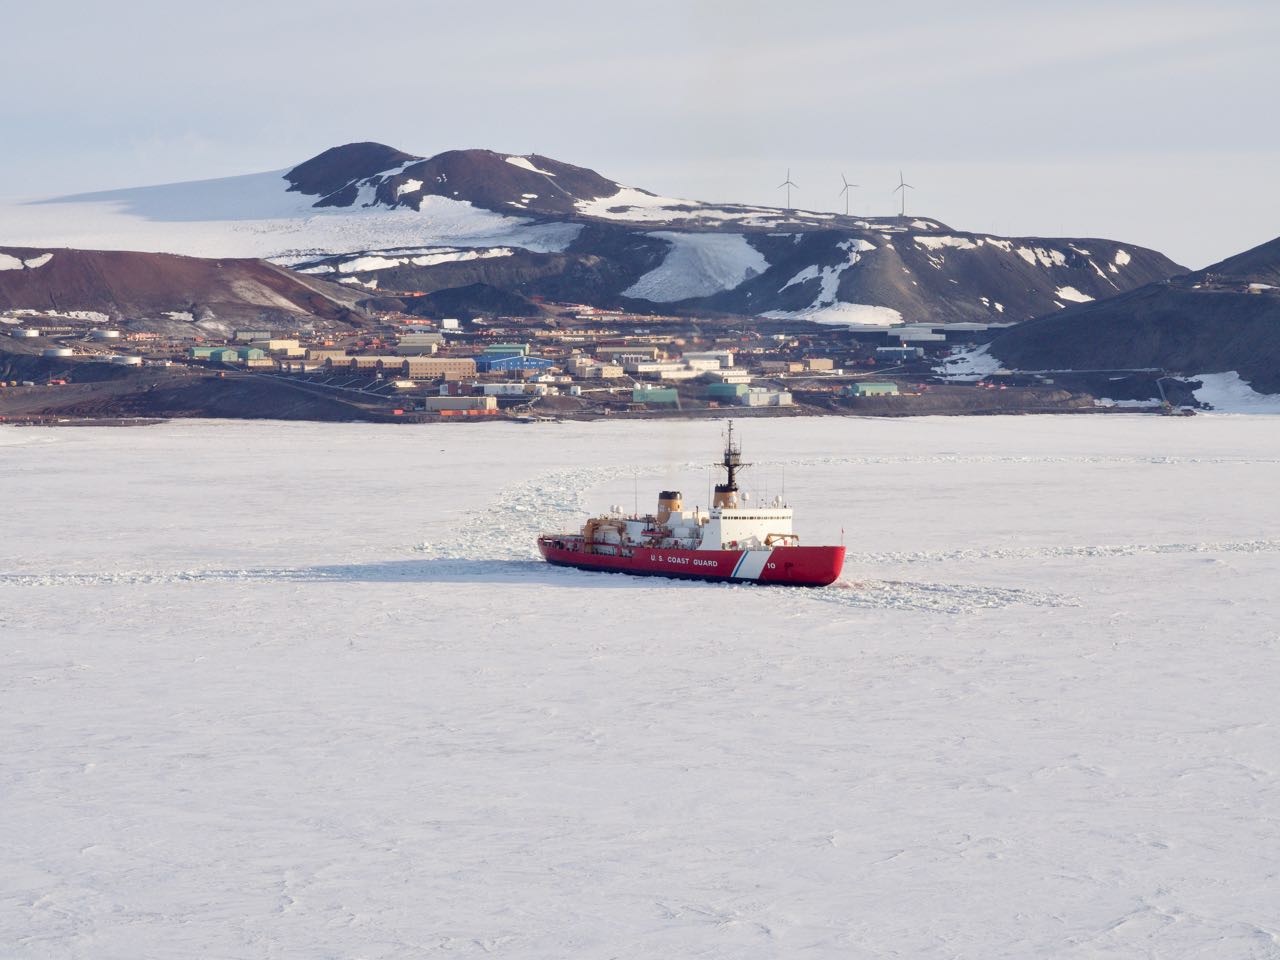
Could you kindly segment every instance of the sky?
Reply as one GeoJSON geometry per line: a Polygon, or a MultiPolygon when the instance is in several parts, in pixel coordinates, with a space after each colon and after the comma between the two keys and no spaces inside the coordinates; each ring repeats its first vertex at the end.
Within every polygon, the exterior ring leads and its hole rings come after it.
{"type": "Polygon", "coordinates": [[[524,2],[447,3],[382,0],[375,5],[317,0],[77,2],[0,0],[6,40],[0,77],[0,196],[43,196],[284,169],[339,143],[373,139],[422,156],[467,146],[551,156],[667,196],[781,205],[787,168],[796,184],[795,207],[842,211],[841,173],[854,183],[853,211],[876,215],[896,211],[899,170],[912,185],[907,210],[967,230],[1030,236],[1106,237],[1155,248],[1194,269],[1280,235],[1280,129],[1274,100],[1280,85],[1280,3],[1243,0],[1206,3],[1078,0],[1072,4],[790,2],[524,2]]]}

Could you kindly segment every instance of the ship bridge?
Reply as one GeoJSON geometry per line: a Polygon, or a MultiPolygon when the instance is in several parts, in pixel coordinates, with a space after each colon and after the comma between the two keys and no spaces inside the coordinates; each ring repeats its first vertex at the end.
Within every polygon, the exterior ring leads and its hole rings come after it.
{"type": "Polygon", "coordinates": [[[742,461],[740,446],[734,442],[733,422],[729,421],[724,454],[720,464],[726,471],[726,482],[716,484],[712,510],[702,529],[701,549],[758,549],[775,546],[798,545],[798,540],[792,530],[792,510],[777,497],[770,506],[746,507],[747,494],[739,494],[737,472],[751,465],[742,461]]]}
{"type": "Polygon", "coordinates": [[[793,510],[784,506],[750,507],[713,509],[707,522],[703,525],[700,549],[758,549],[775,546],[795,545],[799,542],[792,529],[793,510]]]}

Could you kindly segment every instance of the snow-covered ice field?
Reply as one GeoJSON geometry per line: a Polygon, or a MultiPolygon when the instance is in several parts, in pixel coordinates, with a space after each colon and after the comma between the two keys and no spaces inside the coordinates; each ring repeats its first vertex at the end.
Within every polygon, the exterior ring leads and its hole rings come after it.
{"type": "Polygon", "coordinates": [[[814,591],[647,580],[553,569],[533,560],[531,538],[542,525],[572,526],[584,513],[675,485],[702,504],[721,425],[695,422],[400,427],[187,421],[147,428],[0,429],[0,955],[6,958],[205,958],[606,957],[1280,958],[1280,528],[1280,419],[1263,416],[888,419],[777,419],[742,424],[755,491],[786,489],[808,543],[845,536],[851,552],[842,583],[814,591]]]}

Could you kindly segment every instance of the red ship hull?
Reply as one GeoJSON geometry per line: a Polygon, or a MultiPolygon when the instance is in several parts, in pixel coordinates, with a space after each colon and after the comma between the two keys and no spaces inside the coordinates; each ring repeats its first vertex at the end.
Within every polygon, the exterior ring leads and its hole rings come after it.
{"type": "Polygon", "coordinates": [[[693,550],[634,547],[604,547],[612,552],[584,551],[581,538],[544,536],[539,538],[538,545],[544,559],[553,564],[588,570],[685,579],[801,586],[825,586],[835,581],[841,572],[845,556],[844,546],[788,546],[757,550],[693,550]]]}

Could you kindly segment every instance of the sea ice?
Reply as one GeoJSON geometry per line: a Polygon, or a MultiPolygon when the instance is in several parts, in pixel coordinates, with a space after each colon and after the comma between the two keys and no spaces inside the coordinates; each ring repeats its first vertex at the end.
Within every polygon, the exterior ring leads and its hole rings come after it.
{"type": "Polygon", "coordinates": [[[1280,419],[1205,415],[1187,419],[1118,414],[1098,417],[752,419],[740,424],[749,486],[764,499],[785,491],[805,542],[844,541],[850,552],[842,580],[820,591],[692,583],[554,569],[535,559],[533,535],[578,524],[587,512],[672,488],[704,506],[721,425],[703,420],[427,426],[186,421],[145,428],[0,428],[0,648],[1,936],[5,957],[413,957],[850,957],[1274,957],[1280,754],[1274,719],[1280,542],[1271,521],[1280,474],[1280,419]]]}

